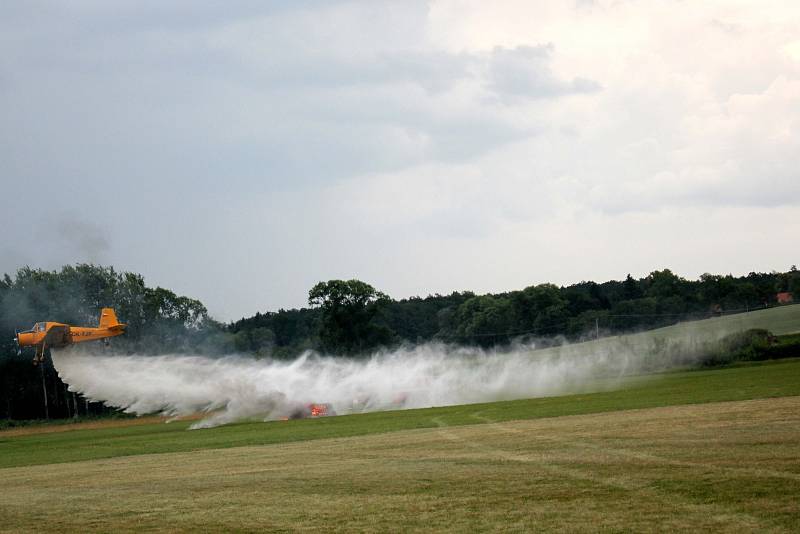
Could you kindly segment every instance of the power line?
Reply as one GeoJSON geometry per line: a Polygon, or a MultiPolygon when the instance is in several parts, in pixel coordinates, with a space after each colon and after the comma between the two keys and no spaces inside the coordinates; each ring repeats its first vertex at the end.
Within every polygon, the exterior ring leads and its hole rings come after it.
{"type": "MultiPolygon", "coordinates": [[[[709,319],[717,316],[728,315],[758,311],[766,308],[752,308],[748,307],[725,310],[718,312],[652,313],[654,314],[601,314],[595,317],[595,335],[599,339],[599,320],[607,318],[611,319],[616,318],[642,318],[673,317],[681,317],[694,320],[709,319]]],[[[459,335],[460,334],[439,335],[433,336],[437,339],[466,339],[496,337],[508,337],[544,333],[573,323],[573,321],[564,321],[559,323],[555,323],[533,329],[507,332],[500,332],[469,334],[459,335]]]]}

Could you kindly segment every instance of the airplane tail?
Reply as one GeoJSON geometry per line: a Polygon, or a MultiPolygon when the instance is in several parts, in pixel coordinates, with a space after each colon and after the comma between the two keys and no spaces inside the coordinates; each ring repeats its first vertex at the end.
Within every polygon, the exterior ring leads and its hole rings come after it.
{"type": "Polygon", "coordinates": [[[113,308],[102,308],[99,323],[99,328],[119,329],[124,328],[126,325],[119,323],[113,308]]]}

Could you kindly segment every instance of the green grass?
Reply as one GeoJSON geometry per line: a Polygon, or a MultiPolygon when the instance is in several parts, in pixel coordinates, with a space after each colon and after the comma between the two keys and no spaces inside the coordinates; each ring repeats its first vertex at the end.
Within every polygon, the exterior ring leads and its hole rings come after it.
{"type": "Polygon", "coordinates": [[[624,352],[634,353],[640,356],[650,354],[655,358],[654,364],[667,353],[691,353],[712,348],[714,343],[733,333],[754,329],[764,329],[778,336],[800,333],[800,305],[788,305],[744,313],[694,321],[683,322],[669,326],[637,333],[604,337],[598,340],[544,349],[533,353],[543,356],[565,354],[590,354],[599,350],[613,353],[624,352]]]}
{"type": "Polygon", "coordinates": [[[676,334],[687,328],[691,328],[698,332],[708,332],[723,331],[730,332],[758,328],[766,329],[776,335],[790,334],[800,332],[800,305],[787,305],[772,308],[696,321],[686,322],[648,332],[655,334],[676,334]]]}
{"type": "Polygon", "coordinates": [[[414,429],[477,424],[489,420],[497,422],[586,414],[653,407],[800,395],[800,360],[792,359],[715,370],[689,371],[637,377],[627,380],[619,390],[566,396],[414,410],[385,412],[293,421],[239,423],[212,429],[187,431],[189,423],[183,422],[20,435],[0,434],[0,468],[91,460],[124,456],[179,452],[274,444],[375,434],[414,429]]]}
{"type": "Polygon", "coordinates": [[[473,532],[477,531],[572,532],[795,532],[800,522],[800,396],[688,405],[506,422],[491,421],[483,411],[472,414],[488,424],[452,426],[434,417],[435,428],[271,445],[132,456],[99,460],[1,469],[0,532],[196,532],[324,531],[329,532],[473,532]]]}

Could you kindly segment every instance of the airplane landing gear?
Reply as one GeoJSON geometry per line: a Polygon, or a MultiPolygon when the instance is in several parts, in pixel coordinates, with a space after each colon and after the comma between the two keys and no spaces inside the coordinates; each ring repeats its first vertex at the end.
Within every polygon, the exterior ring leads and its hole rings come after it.
{"type": "Polygon", "coordinates": [[[40,363],[44,360],[44,356],[45,346],[43,342],[41,345],[36,347],[36,352],[33,360],[33,364],[34,366],[39,364],[40,363]]]}

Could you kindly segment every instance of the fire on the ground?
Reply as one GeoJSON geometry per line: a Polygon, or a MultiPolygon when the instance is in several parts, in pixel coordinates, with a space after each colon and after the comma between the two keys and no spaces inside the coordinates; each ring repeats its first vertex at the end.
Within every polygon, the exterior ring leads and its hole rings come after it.
{"type": "Polygon", "coordinates": [[[327,403],[309,403],[298,407],[294,410],[286,417],[283,419],[295,419],[312,418],[330,416],[336,415],[336,414],[331,404],[327,403]]]}

